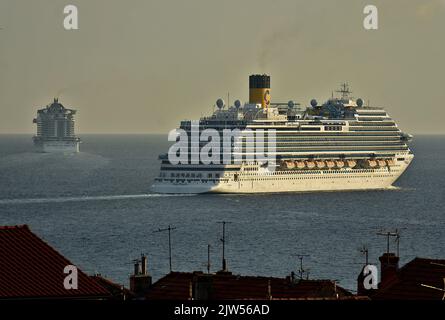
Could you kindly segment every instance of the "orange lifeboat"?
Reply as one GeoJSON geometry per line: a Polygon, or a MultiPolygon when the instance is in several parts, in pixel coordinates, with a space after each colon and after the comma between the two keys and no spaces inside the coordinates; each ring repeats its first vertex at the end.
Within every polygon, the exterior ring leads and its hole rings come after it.
{"type": "Polygon", "coordinates": [[[286,167],[287,169],[291,169],[295,168],[295,163],[292,161],[286,161],[286,167]]]}
{"type": "Polygon", "coordinates": [[[330,160],[326,161],[326,164],[328,168],[333,168],[335,166],[335,162],[330,160]]]}
{"type": "Polygon", "coordinates": [[[368,163],[369,167],[373,168],[371,167],[376,167],[377,165],[377,161],[373,160],[367,160],[367,165],[368,163]]]}
{"type": "Polygon", "coordinates": [[[324,168],[326,165],[324,161],[317,161],[315,162],[317,167],[318,168],[324,168]]]}
{"type": "Polygon", "coordinates": [[[351,167],[351,168],[356,166],[357,162],[354,160],[348,160],[346,161],[347,165],[347,166],[351,167]]]}
{"type": "Polygon", "coordinates": [[[337,162],[336,160],[336,165],[339,169],[340,168],[344,167],[345,164],[344,161],[338,160],[337,162]]]}
{"type": "Polygon", "coordinates": [[[389,166],[393,166],[394,164],[394,160],[393,159],[390,159],[386,160],[387,165],[389,166]]]}
{"type": "Polygon", "coordinates": [[[304,161],[298,161],[297,160],[296,165],[298,169],[302,169],[306,166],[305,165],[304,161]]]}
{"type": "Polygon", "coordinates": [[[386,166],[386,164],[385,160],[381,159],[377,161],[379,166],[382,167],[386,166]]]}
{"type": "Polygon", "coordinates": [[[311,161],[307,161],[306,164],[306,166],[310,169],[314,168],[315,166],[315,162],[311,161]]]}

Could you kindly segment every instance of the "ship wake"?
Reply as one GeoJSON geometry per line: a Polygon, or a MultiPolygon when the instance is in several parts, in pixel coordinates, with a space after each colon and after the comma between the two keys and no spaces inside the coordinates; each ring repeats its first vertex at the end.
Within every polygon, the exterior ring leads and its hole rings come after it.
{"type": "Polygon", "coordinates": [[[48,203],[57,203],[72,202],[95,201],[106,201],[136,199],[163,198],[161,197],[177,197],[192,196],[195,194],[156,194],[152,193],[150,194],[145,194],[123,195],[114,195],[92,196],[66,197],[44,198],[17,199],[0,199],[0,205],[23,204],[48,203]]]}

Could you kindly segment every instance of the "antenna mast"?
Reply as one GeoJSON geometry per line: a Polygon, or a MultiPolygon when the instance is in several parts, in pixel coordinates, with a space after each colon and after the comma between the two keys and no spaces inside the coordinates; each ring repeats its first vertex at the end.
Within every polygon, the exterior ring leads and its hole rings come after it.
{"type": "Polygon", "coordinates": [[[303,276],[306,271],[306,270],[303,269],[303,261],[304,257],[309,257],[309,255],[303,254],[298,254],[297,256],[300,260],[300,270],[299,268],[298,272],[300,276],[300,280],[304,279],[303,278],[303,276]]]}
{"type": "Polygon", "coordinates": [[[377,235],[386,236],[387,238],[387,254],[389,254],[390,237],[395,237],[396,245],[396,253],[398,257],[399,255],[399,251],[400,237],[400,233],[399,229],[395,229],[395,231],[383,230],[377,232],[377,235]]]}
{"type": "Polygon", "coordinates": [[[222,237],[220,240],[222,243],[222,271],[227,271],[227,266],[225,258],[225,241],[226,243],[225,236],[225,225],[230,223],[232,222],[224,221],[220,221],[222,222],[217,222],[222,224],[222,237]]]}
{"type": "Polygon", "coordinates": [[[343,94],[341,96],[343,100],[345,100],[349,99],[349,94],[350,94],[353,92],[349,90],[349,86],[348,83],[343,83],[340,88],[342,88],[339,90],[335,92],[343,94]]]}
{"type": "Polygon", "coordinates": [[[365,255],[365,265],[368,265],[368,248],[364,245],[362,249],[361,248],[360,252],[365,255]]]}
{"type": "Polygon", "coordinates": [[[159,229],[153,232],[155,233],[168,231],[168,235],[169,253],[169,262],[170,272],[172,272],[172,254],[171,237],[171,231],[177,229],[176,227],[172,227],[171,225],[168,225],[168,228],[160,229],[159,229]]]}
{"type": "Polygon", "coordinates": [[[211,268],[210,259],[210,250],[211,246],[212,245],[208,244],[207,253],[207,272],[210,273],[210,266],[211,268]]]}

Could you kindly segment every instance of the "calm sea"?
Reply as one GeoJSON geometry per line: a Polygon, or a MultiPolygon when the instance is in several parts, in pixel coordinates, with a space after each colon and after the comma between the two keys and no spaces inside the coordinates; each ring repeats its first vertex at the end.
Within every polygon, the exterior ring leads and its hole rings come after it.
{"type": "MultiPolygon", "coordinates": [[[[169,272],[167,234],[152,232],[169,224],[178,228],[172,232],[173,258],[173,271],[207,270],[207,244],[211,245],[211,270],[216,271],[221,268],[221,226],[218,221],[231,221],[227,228],[226,254],[229,270],[236,274],[253,275],[285,276],[299,269],[298,254],[310,255],[302,261],[311,278],[337,279],[342,287],[356,289],[355,280],[365,259],[358,250],[364,245],[369,247],[370,262],[377,263],[379,255],[386,250],[386,240],[375,233],[382,228],[401,229],[400,253],[402,264],[416,257],[445,258],[445,217],[444,213],[445,179],[445,136],[417,136],[411,145],[416,157],[403,176],[396,183],[398,190],[325,193],[313,193],[258,195],[210,195],[170,196],[150,194],[150,186],[159,169],[157,154],[166,152],[169,143],[164,135],[82,135],[81,153],[73,155],[57,155],[33,153],[31,135],[0,135],[0,225],[28,224],[34,232],[44,239],[82,269],[90,273],[97,272],[117,282],[128,286],[128,277],[132,270],[132,260],[142,253],[148,254],[150,272],[155,280],[169,272]]],[[[391,247],[395,249],[395,243],[391,239],[391,247]]]]}

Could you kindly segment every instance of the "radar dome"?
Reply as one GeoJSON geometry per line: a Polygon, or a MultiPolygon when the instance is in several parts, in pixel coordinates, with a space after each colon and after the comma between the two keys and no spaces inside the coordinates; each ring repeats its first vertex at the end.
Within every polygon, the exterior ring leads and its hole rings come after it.
{"type": "Polygon", "coordinates": [[[363,100],[360,98],[356,100],[356,103],[358,107],[362,107],[363,105],[363,100]]]}
{"type": "Polygon", "coordinates": [[[312,107],[316,107],[318,103],[317,103],[316,99],[312,99],[310,102],[310,103],[312,107]]]}
{"type": "Polygon", "coordinates": [[[295,104],[296,103],[292,100],[288,101],[288,104],[287,104],[289,108],[294,108],[295,104]]]}
{"type": "Polygon", "coordinates": [[[234,103],[235,106],[238,110],[240,108],[242,104],[240,100],[236,100],[234,103]]]}
{"type": "Polygon", "coordinates": [[[219,98],[216,102],[217,107],[220,109],[224,107],[225,103],[223,99],[219,98]]]}

